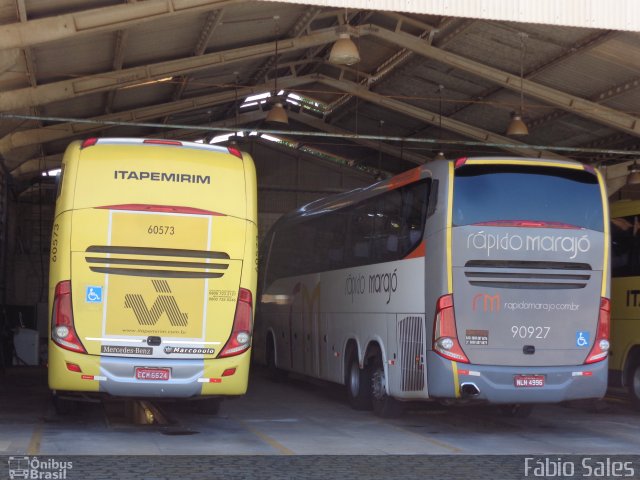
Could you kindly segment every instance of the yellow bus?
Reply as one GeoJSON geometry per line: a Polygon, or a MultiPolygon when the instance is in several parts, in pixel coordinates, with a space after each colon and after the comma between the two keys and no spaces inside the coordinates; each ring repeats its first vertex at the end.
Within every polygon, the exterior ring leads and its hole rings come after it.
{"type": "Polygon", "coordinates": [[[635,407],[640,409],[640,200],[621,200],[611,204],[612,268],[612,292],[611,349],[609,383],[612,388],[624,388],[635,407]]]}
{"type": "Polygon", "coordinates": [[[245,394],[248,379],[257,270],[257,192],[255,168],[251,156],[236,149],[182,141],[124,138],[91,139],[71,143],[64,154],[52,232],[49,289],[50,328],[49,351],[49,385],[59,410],[68,409],[78,397],[108,395],[121,397],[208,398],[208,410],[217,413],[221,397],[245,394]]]}

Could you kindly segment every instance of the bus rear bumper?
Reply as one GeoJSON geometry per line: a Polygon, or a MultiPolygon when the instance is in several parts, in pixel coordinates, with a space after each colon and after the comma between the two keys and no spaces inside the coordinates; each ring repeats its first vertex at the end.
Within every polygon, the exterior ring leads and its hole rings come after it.
{"type": "Polygon", "coordinates": [[[556,403],[572,400],[602,398],[605,394],[607,386],[608,360],[588,365],[552,367],[531,367],[491,366],[454,363],[433,353],[428,357],[429,361],[428,374],[429,396],[433,398],[473,400],[495,404],[520,403],[556,403]],[[531,384],[531,386],[516,386],[523,385],[531,384]]]}
{"type": "Polygon", "coordinates": [[[101,393],[109,396],[126,397],[184,398],[202,396],[233,396],[245,394],[247,388],[250,353],[246,352],[238,356],[219,359],[165,359],[97,356],[64,351],[58,347],[50,348],[49,369],[49,387],[53,390],[64,392],[101,393]],[[137,368],[154,369],[169,373],[166,380],[142,380],[135,377],[137,368]],[[66,366],[70,363],[76,365],[81,371],[72,371],[66,366]]]}

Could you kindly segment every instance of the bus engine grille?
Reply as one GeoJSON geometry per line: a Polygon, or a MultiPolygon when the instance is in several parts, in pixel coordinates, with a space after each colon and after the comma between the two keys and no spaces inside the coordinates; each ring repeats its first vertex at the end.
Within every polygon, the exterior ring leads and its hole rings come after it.
{"type": "Polygon", "coordinates": [[[222,278],[229,265],[229,255],[223,252],[160,248],[113,246],[89,246],[86,251],[85,261],[89,264],[92,272],[116,275],[138,276],[162,278],[222,278]]]}
{"type": "Polygon", "coordinates": [[[508,261],[475,260],[466,262],[464,272],[470,284],[475,286],[517,289],[578,289],[585,288],[591,278],[592,273],[590,265],[583,263],[539,261],[508,261]]]}
{"type": "Polygon", "coordinates": [[[425,346],[424,337],[424,318],[416,315],[404,318],[398,322],[398,332],[402,378],[402,391],[420,391],[424,389],[424,350],[425,346]]]}

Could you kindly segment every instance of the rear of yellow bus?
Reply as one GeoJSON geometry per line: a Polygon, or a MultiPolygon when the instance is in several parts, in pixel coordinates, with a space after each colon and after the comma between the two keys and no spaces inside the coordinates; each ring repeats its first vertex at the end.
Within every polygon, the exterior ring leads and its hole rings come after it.
{"type": "Polygon", "coordinates": [[[242,395],[247,388],[256,280],[257,209],[255,168],[250,156],[237,150],[197,143],[161,140],[113,138],[73,142],[65,152],[52,234],[49,289],[50,327],[49,354],[49,386],[58,398],[89,393],[128,397],[186,398],[190,397],[242,395]]]}
{"type": "Polygon", "coordinates": [[[609,386],[615,389],[625,388],[629,399],[636,409],[640,409],[640,316],[638,307],[640,307],[640,201],[625,199],[611,203],[612,274],[611,357],[609,365],[609,386]]]}

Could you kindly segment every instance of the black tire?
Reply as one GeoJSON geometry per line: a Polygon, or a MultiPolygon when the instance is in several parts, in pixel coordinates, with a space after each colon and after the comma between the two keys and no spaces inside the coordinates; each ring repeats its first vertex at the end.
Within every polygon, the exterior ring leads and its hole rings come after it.
{"type": "Polygon", "coordinates": [[[70,399],[65,398],[61,398],[57,395],[54,394],[52,398],[53,404],[56,414],[61,415],[69,415],[77,411],[79,407],[78,402],[70,399]]]}
{"type": "Polygon", "coordinates": [[[636,360],[630,369],[629,375],[629,379],[627,387],[627,391],[629,399],[631,403],[635,408],[640,410],[640,360],[636,360]]]}
{"type": "Polygon", "coordinates": [[[508,404],[500,407],[500,411],[503,416],[511,418],[526,418],[530,416],[533,410],[534,406],[531,404],[508,404]]]}
{"type": "Polygon", "coordinates": [[[269,335],[267,339],[266,352],[266,361],[268,373],[270,379],[275,382],[281,382],[287,379],[287,372],[281,369],[276,366],[275,350],[273,338],[269,335]]]}
{"type": "Polygon", "coordinates": [[[348,402],[353,409],[360,410],[370,410],[372,406],[370,382],[371,382],[370,369],[367,368],[361,369],[359,365],[358,356],[355,350],[352,350],[349,355],[349,359],[347,363],[346,380],[348,402]]]}
{"type": "Polygon", "coordinates": [[[372,403],[374,414],[383,418],[396,418],[403,414],[403,407],[401,403],[387,394],[384,369],[381,358],[378,355],[373,364],[371,370],[371,385],[372,403]]]}

